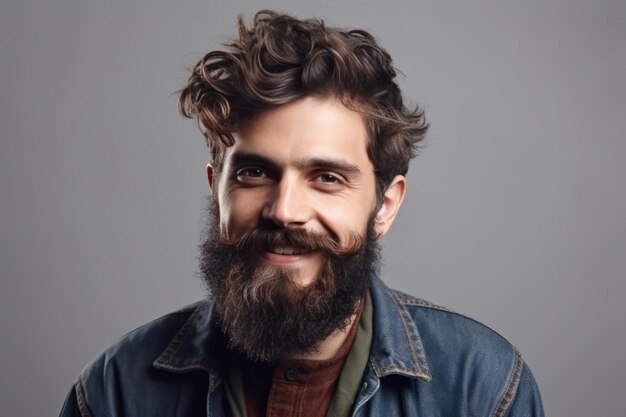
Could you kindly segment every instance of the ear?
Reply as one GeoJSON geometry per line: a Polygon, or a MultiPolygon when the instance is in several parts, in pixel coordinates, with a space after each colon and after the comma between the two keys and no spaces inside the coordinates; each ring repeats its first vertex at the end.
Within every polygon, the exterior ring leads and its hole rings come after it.
{"type": "Polygon", "coordinates": [[[209,186],[211,189],[212,196],[215,197],[216,193],[216,189],[217,183],[214,181],[218,180],[216,178],[216,174],[215,170],[209,162],[206,167],[207,178],[209,186]]]}
{"type": "Polygon", "coordinates": [[[379,237],[385,235],[393,223],[404,198],[406,191],[406,181],[405,177],[401,175],[397,175],[391,183],[384,193],[383,198],[382,205],[375,217],[375,229],[376,233],[379,237]]]}

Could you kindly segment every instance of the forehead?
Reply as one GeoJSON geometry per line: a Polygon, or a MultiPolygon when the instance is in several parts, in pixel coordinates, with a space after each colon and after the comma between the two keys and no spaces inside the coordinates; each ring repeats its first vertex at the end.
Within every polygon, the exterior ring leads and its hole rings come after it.
{"type": "Polygon", "coordinates": [[[361,170],[373,172],[373,166],[368,156],[367,149],[368,137],[365,122],[361,114],[344,106],[340,101],[332,98],[320,98],[309,97],[263,112],[244,125],[237,134],[235,144],[226,149],[225,161],[228,161],[230,155],[237,152],[254,153],[272,159],[275,163],[287,165],[309,158],[342,160],[359,166],[361,170]]]}

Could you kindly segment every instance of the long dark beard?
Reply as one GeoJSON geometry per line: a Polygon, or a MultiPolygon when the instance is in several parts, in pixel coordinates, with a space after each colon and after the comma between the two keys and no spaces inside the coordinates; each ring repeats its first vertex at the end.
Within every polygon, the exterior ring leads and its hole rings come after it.
{"type": "Polygon", "coordinates": [[[347,326],[357,305],[371,285],[372,278],[378,271],[380,255],[380,246],[374,233],[372,215],[368,223],[367,231],[364,237],[354,234],[346,246],[340,247],[337,241],[328,236],[309,233],[301,229],[265,229],[261,227],[247,234],[236,241],[225,241],[220,238],[217,207],[210,205],[210,221],[206,239],[201,248],[200,266],[204,280],[214,299],[217,318],[228,340],[230,349],[244,353],[250,360],[273,363],[296,353],[308,353],[316,351],[322,341],[334,332],[347,326]],[[292,277],[297,271],[251,261],[253,252],[279,243],[321,252],[325,259],[321,268],[311,284],[303,287],[292,277]]]}

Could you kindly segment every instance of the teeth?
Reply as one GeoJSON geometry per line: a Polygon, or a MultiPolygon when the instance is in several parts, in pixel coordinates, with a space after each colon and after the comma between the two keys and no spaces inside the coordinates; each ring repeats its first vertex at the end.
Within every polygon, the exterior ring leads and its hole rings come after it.
{"type": "Polygon", "coordinates": [[[270,251],[278,254],[287,255],[291,255],[303,253],[306,251],[299,251],[293,248],[294,247],[282,246],[276,246],[268,249],[270,250],[270,251]]]}

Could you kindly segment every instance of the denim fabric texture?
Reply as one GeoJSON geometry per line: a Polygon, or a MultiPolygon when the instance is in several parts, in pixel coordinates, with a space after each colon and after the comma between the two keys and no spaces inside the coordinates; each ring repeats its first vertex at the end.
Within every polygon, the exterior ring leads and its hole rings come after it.
{"type": "MultiPolygon", "coordinates": [[[[353,405],[352,416],[429,416],[446,417],[459,416],[520,417],[543,416],[541,398],[532,374],[516,349],[500,335],[476,321],[433,304],[388,288],[376,278],[370,291],[373,305],[373,336],[368,365],[362,378],[361,389],[353,405]]],[[[162,317],[131,332],[107,349],[84,369],[67,398],[60,416],[104,417],[141,416],[199,416],[220,417],[226,415],[222,386],[225,342],[213,319],[211,302],[204,301],[162,317]]]]}

